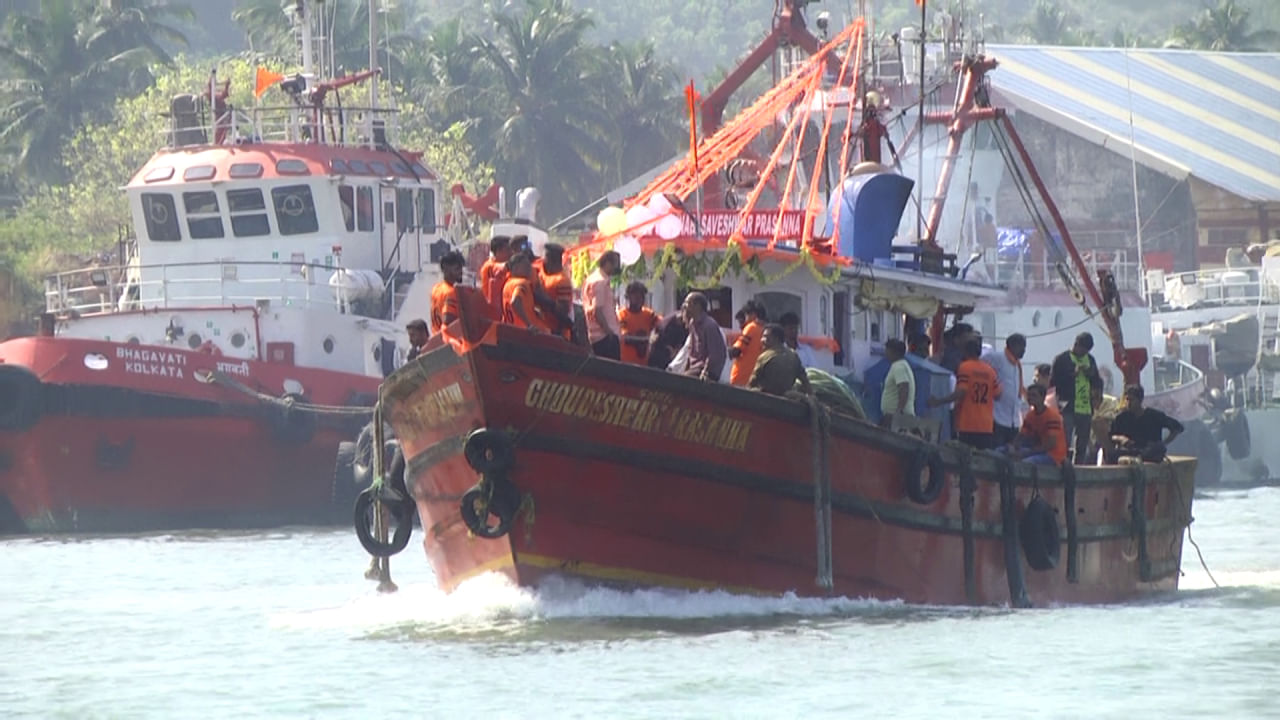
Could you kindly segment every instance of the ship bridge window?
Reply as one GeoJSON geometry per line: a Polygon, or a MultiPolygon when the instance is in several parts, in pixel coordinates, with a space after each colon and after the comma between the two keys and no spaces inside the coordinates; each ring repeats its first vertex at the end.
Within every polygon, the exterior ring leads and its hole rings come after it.
{"type": "Polygon", "coordinates": [[[388,168],[385,162],[378,161],[369,162],[369,167],[372,173],[379,176],[386,176],[388,173],[388,168]]]}
{"type": "Polygon", "coordinates": [[[212,179],[216,173],[215,168],[211,165],[200,165],[191,167],[186,169],[183,174],[184,181],[199,181],[212,179]]]}
{"type": "Polygon", "coordinates": [[[203,192],[188,192],[183,194],[184,207],[187,217],[188,230],[191,238],[196,239],[221,238],[224,236],[224,228],[218,206],[216,193],[211,191],[203,192]]]}
{"type": "Polygon", "coordinates": [[[419,178],[427,178],[432,177],[430,172],[422,164],[418,162],[414,162],[412,166],[419,178]]]}
{"type": "Polygon", "coordinates": [[[291,185],[273,188],[271,192],[280,233],[284,235],[293,235],[317,232],[318,228],[311,188],[307,185],[291,185]]]}
{"type": "Polygon", "coordinates": [[[397,189],[396,194],[396,220],[397,230],[402,233],[413,228],[413,224],[416,217],[413,206],[414,198],[414,192],[410,189],[397,189]]]}
{"type": "Polygon", "coordinates": [[[368,187],[356,187],[344,184],[339,186],[339,198],[345,227],[347,231],[354,231],[358,228],[362,232],[371,232],[374,227],[372,189],[368,187]]]}
{"type": "Polygon", "coordinates": [[[394,173],[399,174],[397,175],[411,176],[412,174],[408,165],[401,161],[392,161],[391,167],[394,173]]]}
{"type": "Polygon", "coordinates": [[[349,166],[352,173],[359,174],[369,174],[369,169],[365,162],[353,159],[349,162],[349,166]]]}
{"type": "Polygon", "coordinates": [[[141,201],[148,238],[152,241],[161,242],[171,242],[180,240],[180,231],[173,196],[166,193],[141,193],[141,201]]]}
{"type": "Polygon", "coordinates": [[[302,160],[290,158],[278,160],[276,166],[277,173],[284,175],[306,175],[310,174],[309,168],[302,160]]]}
{"type": "Polygon", "coordinates": [[[350,172],[350,169],[345,160],[338,158],[336,158],[331,161],[331,168],[333,172],[343,174],[350,172]]]}
{"type": "Polygon", "coordinates": [[[436,231],[436,219],[435,196],[434,190],[430,189],[420,189],[417,194],[418,208],[418,225],[421,231],[425,233],[431,233],[436,231]]]}
{"type": "Polygon", "coordinates": [[[151,170],[144,176],[144,182],[149,183],[158,182],[171,179],[174,174],[174,168],[166,166],[167,167],[158,167],[151,170]]]}
{"type": "Polygon", "coordinates": [[[230,166],[229,172],[229,176],[234,179],[259,177],[263,174],[264,168],[260,163],[235,163],[230,166]]]}
{"type": "Polygon", "coordinates": [[[268,217],[265,211],[265,205],[261,190],[254,188],[228,190],[226,194],[228,207],[231,217],[232,233],[237,237],[248,237],[268,235],[270,231],[268,217]]]}
{"type": "Polygon", "coordinates": [[[779,291],[769,291],[756,294],[754,299],[763,305],[767,313],[769,323],[778,323],[785,313],[793,313],[802,319],[800,335],[817,335],[816,328],[806,328],[804,324],[803,303],[801,296],[791,293],[779,291]]]}

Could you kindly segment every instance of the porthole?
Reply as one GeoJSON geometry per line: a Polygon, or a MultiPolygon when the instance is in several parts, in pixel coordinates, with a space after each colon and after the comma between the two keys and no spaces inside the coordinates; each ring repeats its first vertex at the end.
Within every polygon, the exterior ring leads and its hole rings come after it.
{"type": "Polygon", "coordinates": [[[108,369],[109,361],[107,357],[100,353],[87,353],[84,357],[84,363],[86,368],[97,371],[108,369]]]}
{"type": "Polygon", "coordinates": [[[335,342],[333,336],[329,336],[324,339],[322,345],[323,349],[326,354],[332,354],[335,346],[335,342]]]}
{"type": "Polygon", "coordinates": [[[199,348],[203,344],[203,339],[199,333],[191,333],[188,337],[187,343],[190,348],[194,350],[199,348]]]}
{"type": "Polygon", "coordinates": [[[136,336],[131,336],[126,339],[126,344],[133,345],[140,345],[141,343],[140,339],[136,336]]]}
{"type": "Polygon", "coordinates": [[[380,344],[375,344],[372,348],[372,356],[375,362],[381,362],[381,348],[380,344]]]}
{"type": "Polygon", "coordinates": [[[1033,327],[1039,327],[1042,317],[1041,311],[1037,310],[1033,313],[1031,322],[1033,327]]]}
{"type": "Polygon", "coordinates": [[[245,333],[238,331],[231,333],[229,340],[232,347],[237,349],[242,348],[245,344],[247,339],[245,333]]]}
{"type": "Polygon", "coordinates": [[[1057,328],[1061,327],[1062,322],[1063,318],[1063,314],[1060,310],[1055,312],[1054,321],[1054,327],[1057,328]]]}

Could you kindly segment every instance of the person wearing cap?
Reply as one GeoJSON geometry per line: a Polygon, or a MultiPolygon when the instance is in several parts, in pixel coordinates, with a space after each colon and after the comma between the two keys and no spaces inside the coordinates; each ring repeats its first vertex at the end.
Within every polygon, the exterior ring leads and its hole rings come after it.
{"type": "Polygon", "coordinates": [[[409,337],[410,348],[407,355],[407,361],[413,361],[420,353],[422,348],[426,343],[429,338],[429,333],[427,323],[421,319],[416,319],[411,321],[405,326],[409,337]]]}

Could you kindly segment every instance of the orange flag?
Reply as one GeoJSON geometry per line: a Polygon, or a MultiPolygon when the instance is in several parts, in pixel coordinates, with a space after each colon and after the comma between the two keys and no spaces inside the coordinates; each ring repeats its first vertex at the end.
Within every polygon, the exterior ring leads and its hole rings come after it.
{"type": "Polygon", "coordinates": [[[694,83],[691,79],[689,83],[685,88],[685,92],[689,116],[690,128],[690,142],[693,165],[695,176],[697,173],[698,164],[697,147],[697,138],[696,105],[700,97],[695,88],[694,83]]]}
{"type": "Polygon", "coordinates": [[[262,67],[258,67],[256,71],[256,76],[255,97],[260,97],[268,88],[284,79],[284,75],[282,74],[270,71],[262,67]]]}

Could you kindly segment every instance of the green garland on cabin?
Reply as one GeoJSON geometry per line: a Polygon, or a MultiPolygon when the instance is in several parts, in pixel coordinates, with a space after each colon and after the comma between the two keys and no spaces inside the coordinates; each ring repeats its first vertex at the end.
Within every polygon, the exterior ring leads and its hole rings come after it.
{"type": "Polygon", "coordinates": [[[801,249],[796,260],[775,273],[767,274],[762,270],[759,255],[754,255],[744,260],[741,245],[732,242],[725,251],[704,251],[692,254],[681,254],[674,243],[668,243],[656,258],[650,271],[648,260],[643,256],[632,265],[623,269],[621,276],[622,284],[639,279],[651,287],[667,270],[674,272],[677,286],[700,290],[719,288],[727,275],[738,279],[744,275],[752,282],[760,286],[770,286],[780,281],[802,266],[807,268],[816,281],[825,286],[829,286],[839,281],[842,275],[840,266],[833,267],[829,272],[819,267],[810,250],[806,248],[801,249]]]}

